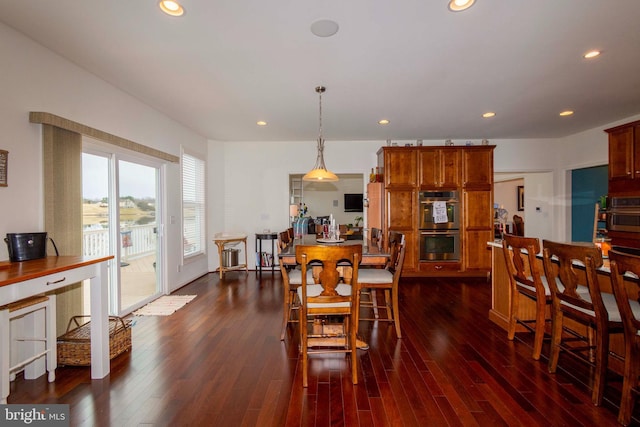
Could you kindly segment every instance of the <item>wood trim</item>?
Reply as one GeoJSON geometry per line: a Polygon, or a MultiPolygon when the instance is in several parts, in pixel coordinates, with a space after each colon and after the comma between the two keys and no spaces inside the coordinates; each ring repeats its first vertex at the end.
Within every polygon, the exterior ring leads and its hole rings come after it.
{"type": "Polygon", "coordinates": [[[94,138],[114,145],[174,163],[179,163],[179,157],[126,139],[73,121],[47,112],[29,112],[29,119],[30,123],[46,124],[94,138]]]}

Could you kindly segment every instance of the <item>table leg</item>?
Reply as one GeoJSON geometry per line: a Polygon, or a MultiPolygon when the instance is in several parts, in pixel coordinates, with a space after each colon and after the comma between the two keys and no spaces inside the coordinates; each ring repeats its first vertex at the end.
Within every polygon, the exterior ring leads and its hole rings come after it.
{"type": "Polygon", "coordinates": [[[109,325],[107,271],[107,262],[101,262],[96,265],[97,272],[95,276],[90,279],[91,304],[91,321],[90,325],[91,333],[91,378],[96,379],[100,379],[106,377],[110,371],[109,342],[109,325]]]}

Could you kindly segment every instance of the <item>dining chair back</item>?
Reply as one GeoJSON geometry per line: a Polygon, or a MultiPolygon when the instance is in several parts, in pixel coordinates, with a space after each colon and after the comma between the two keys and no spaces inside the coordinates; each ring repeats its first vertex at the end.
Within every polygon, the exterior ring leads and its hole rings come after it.
{"type": "Polygon", "coordinates": [[[524,230],[524,222],[522,217],[518,215],[513,215],[513,222],[514,230],[513,234],[517,236],[523,236],[525,235],[524,230]]]}
{"type": "Polygon", "coordinates": [[[404,262],[406,248],[403,234],[395,231],[390,231],[388,239],[388,248],[390,255],[389,262],[384,269],[369,268],[360,270],[357,283],[360,289],[367,289],[371,290],[371,300],[361,302],[362,307],[368,307],[373,309],[374,313],[374,317],[360,317],[360,320],[375,320],[389,321],[394,323],[397,337],[402,338],[401,332],[399,310],[399,283],[404,262]],[[376,297],[378,297],[374,291],[378,289],[384,290],[384,304],[379,304],[376,297]],[[381,319],[376,312],[380,309],[385,309],[387,314],[386,319],[381,319]]]}
{"type": "Polygon", "coordinates": [[[569,244],[543,240],[543,254],[545,274],[552,294],[552,334],[548,371],[555,374],[561,350],[578,357],[595,367],[592,395],[592,401],[597,407],[601,404],[605,385],[609,350],[609,337],[611,333],[623,333],[620,314],[613,294],[601,292],[596,269],[602,267],[603,261],[600,250],[592,244],[569,244]],[[563,329],[567,326],[564,322],[565,315],[587,326],[588,335],[594,334],[591,339],[572,330],[572,338],[563,337],[563,329]],[[587,345],[576,346],[568,344],[576,339],[586,341],[587,345]]]}
{"type": "Polygon", "coordinates": [[[608,254],[610,261],[611,278],[613,291],[623,324],[625,348],[622,391],[618,417],[618,421],[625,426],[630,424],[635,404],[636,396],[640,391],[639,377],[640,371],[640,284],[637,278],[640,276],[640,257],[613,250],[609,250],[608,254]]]}
{"type": "Polygon", "coordinates": [[[372,227],[371,229],[370,240],[371,244],[376,246],[379,250],[382,250],[383,244],[383,240],[382,230],[378,228],[372,227]]]}
{"type": "Polygon", "coordinates": [[[534,332],[534,341],[532,357],[537,361],[540,357],[545,333],[546,321],[550,319],[551,292],[545,276],[542,273],[536,255],[541,252],[539,239],[505,234],[502,243],[504,257],[510,282],[511,298],[508,331],[508,340],[514,340],[516,328],[519,323],[530,331],[534,332]],[[520,301],[523,296],[535,302],[535,314],[533,318],[526,316],[520,317],[520,301]]]}
{"type": "Polygon", "coordinates": [[[358,268],[362,255],[362,245],[340,245],[330,246],[308,245],[298,245],[295,249],[297,262],[301,265],[302,283],[297,292],[300,302],[300,323],[303,381],[303,386],[308,387],[308,374],[309,354],[344,352],[351,355],[351,371],[353,384],[357,384],[358,380],[357,371],[357,340],[356,342],[359,294],[357,286],[358,268]],[[313,326],[315,317],[324,319],[327,316],[338,316],[342,321],[342,329],[335,331],[338,337],[330,337],[326,330],[309,332],[310,319],[313,326]],[[338,267],[347,263],[352,269],[352,278],[354,286],[344,284],[340,282],[340,274],[338,267]],[[318,265],[322,268],[319,274],[319,283],[313,284],[309,282],[307,274],[313,267],[318,265]]]}

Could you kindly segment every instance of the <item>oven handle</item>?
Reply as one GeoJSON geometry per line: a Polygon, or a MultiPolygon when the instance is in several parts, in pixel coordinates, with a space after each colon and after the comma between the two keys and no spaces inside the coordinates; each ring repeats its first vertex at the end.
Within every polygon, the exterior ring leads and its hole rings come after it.
{"type": "Polygon", "coordinates": [[[433,236],[456,236],[460,234],[459,229],[437,230],[424,230],[424,229],[420,231],[421,236],[422,235],[433,236]]]}
{"type": "Polygon", "coordinates": [[[442,201],[443,202],[456,204],[459,203],[459,200],[455,199],[430,199],[426,200],[420,200],[420,203],[423,204],[431,204],[438,201],[442,201]]]}

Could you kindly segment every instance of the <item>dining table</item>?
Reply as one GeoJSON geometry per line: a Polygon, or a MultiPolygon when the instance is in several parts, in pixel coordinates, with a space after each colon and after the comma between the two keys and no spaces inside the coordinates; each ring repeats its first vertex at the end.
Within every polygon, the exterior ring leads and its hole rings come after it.
{"type": "Polygon", "coordinates": [[[307,234],[299,238],[293,239],[292,244],[287,245],[287,247],[281,250],[279,257],[280,261],[283,265],[292,267],[297,265],[295,254],[295,247],[298,245],[327,245],[331,246],[340,245],[362,245],[362,258],[359,266],[372,266],[385,267],[390,258],[390,254],[369,241],[361,240],[351,240],[341,239],[334,241],[327,239],[323,239],[313,234],[307,234]]]}
{"type": "MultiPolygon", "coordinates": [[[[386,266],[390,258],[390,254],[369,241],[361,240],[353,240],[339,239],[339,241],[331,241],[324,239],[312,234],[307,234],[295,239],[288,245],[282,249],[279,255],[280,263],[288,267],[295,267],[297,264],[295,254],[295,247],[299,245],[342,245],[346,246],[351,245],[362,245],[362,257],[359,266],[369,266],[383,268],[386,266]]],[[[317,345],[340,345],[341,340],[334,338],[315,338],[309,340],[317,345]]],[[[342,276],[345,283],[351,283],[351,268],[347,267],[342,271],[342,276]]],[[[369,348],[368,344],[358,336],[357,343],[358,349],[365,350],[369,348]]],[[[321,267],[314,268],[314,279],[318,279],[318,273],[321,267]]]]}

